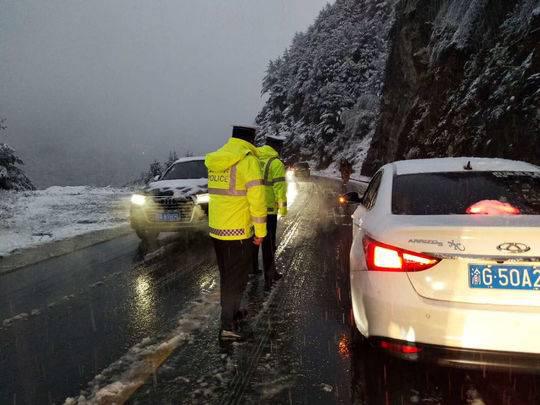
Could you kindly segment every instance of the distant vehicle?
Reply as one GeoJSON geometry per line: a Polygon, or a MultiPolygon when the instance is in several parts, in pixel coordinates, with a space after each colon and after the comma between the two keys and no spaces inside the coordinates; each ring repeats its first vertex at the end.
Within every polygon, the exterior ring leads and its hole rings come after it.
{"type": "Polygon", "coordinates": [[[295,177],[299,179],[303,179],[311,177],[310,176],[310,168],[308,163],[306,162],[298,162],[293,165],[292,169],[295,177]]]}
{"type": "Polygon", "coordinates": [[[149,241],[156,238],[160,232],[170,232],[196,228],[203,228],[208,226],[208,179],[207,170],[204,163],[204,157],[190,157],[180,159],[174,162],[161,177],[157,177],[139,192],[132,196],[131,201],[130,221],[133,229],[142,240],[149,241]]]}
{"type": "Polygon", "coordinates": [[[444,365],[540,368],[540,233],[540,168],[528,163],[498,159],[464,158],[445,158],[393,162],[382,167],[372,179],[363,197],[353,196],[360,204],[353,215],[353,241],[350,254],[350,270],[352,305],[359,340],[407,360],[431,360],[444,365]]]}

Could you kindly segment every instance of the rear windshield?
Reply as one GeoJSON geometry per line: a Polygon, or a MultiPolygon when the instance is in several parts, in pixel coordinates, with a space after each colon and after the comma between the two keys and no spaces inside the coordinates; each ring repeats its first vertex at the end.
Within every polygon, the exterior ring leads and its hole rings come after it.
{"type": "Polygon", "coordinates": [[[181,162],[173,165],[165,174],[160,180],[188,179],[194,179],[207,178],[207,170],[203,160],[199,160],[197,161],[181,162]]]}
{"type": "Polygon", "coordinates": [[[301,163],[297,163],[293,166],[296,168],[303,169],[309,169],[309,164],[306,162],[299,162],[301,163]]]}
{"type": "Polygon", "coordinates": [[[392,213],[399,215],[450,215],[454,214],[531,215],[540,215],[540,172],[463,172],[408,174],[395,176],[393,183],[392,204],[392,213]]]}

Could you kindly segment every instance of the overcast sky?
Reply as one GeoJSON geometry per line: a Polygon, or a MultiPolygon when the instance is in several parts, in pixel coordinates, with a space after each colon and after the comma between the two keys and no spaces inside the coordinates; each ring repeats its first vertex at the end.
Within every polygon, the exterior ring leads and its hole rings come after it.
{"type": "Polygon", "coordinates": [[[328,0],[0,0],[0,116],[7,118],[8,129],[0,138],[14,146],[25,160],[27,172],[38,186],[86,184],[119,184],[137,176],[153,158],[165,159],[169,149],[174,148],[181,154],[188,150],[200,154],[220,146],[229,135],[231,123],[251,123],[262,104],[260,85],[269,59],[279,56],[289,44],[295,31],[305,31],[328,0]]]}

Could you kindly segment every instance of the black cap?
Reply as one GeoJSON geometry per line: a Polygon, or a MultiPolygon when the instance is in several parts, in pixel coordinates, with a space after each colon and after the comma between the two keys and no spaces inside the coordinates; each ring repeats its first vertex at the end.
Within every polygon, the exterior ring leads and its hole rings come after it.
{"type": "Polygon", "coordinates": [[[232,137],[244,140],[253,144],[255,142],[256,132],[256,128],[252,127],[240,126],[233,126],[233,128],[232,137]]]}

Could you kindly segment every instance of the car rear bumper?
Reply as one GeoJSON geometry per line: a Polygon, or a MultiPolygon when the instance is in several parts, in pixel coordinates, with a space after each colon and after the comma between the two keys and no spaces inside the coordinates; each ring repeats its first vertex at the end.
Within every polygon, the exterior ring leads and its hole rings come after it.
{"type": "Polygon", "coordinates": [[[377,336],[400,341],[417,342],[438,347],[448,347],[460,350],[499,352],[522,353],[540,354],[540,321],[540,308],[534,307],[475,304],[433,300],[420,297],[413,288],[405,273],[386,274],[381,272],[351,271],[351,295],[356,325],[361,334],[367,337],[377,336]]]}
{"type": "Polygon", "coordinates": [[[417,361],[435,364],[440,366],[473,369],[481,369],[488,368],[495,371],[505,371],[510,370],[531,373],[540,374],[540,354],[519,353],[509,352],[459,348],[418,343],[413,344],[403,341],[379,337],[371,337],[368,341],[373,348],[383,351],[389,355],[408,361],[417,361]],[[405,346],[410,347],[415,347],[418,353],[404,353],[397,348],[405,346]]]}

